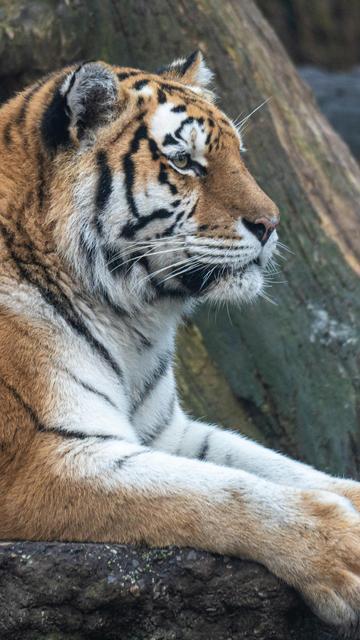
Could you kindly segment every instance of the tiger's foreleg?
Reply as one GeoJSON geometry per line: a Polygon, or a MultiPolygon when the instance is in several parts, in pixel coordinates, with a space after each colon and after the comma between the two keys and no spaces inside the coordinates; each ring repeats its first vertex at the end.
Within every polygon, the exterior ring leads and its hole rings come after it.
{"type": "Polygon", "coordinates": [[[237,433],[190,419],[179,408],[172,421],[151,444],[156,448],[179,455],[208,461],[220,465],[241,469],[277,484],[296,487],[300,489],[317,489],[330,491],[350,499],[360,513],[360,483],[331,476],[315,469],[309,465],[299,462],[265,447],[237,433]]]}
{"type": "Polygon", "coordinates": [[[305,491],[272,483],[243,471],[155,451],[137,444],[114,439],[89,438],[64,440],[54,435],[39,434],[28,452],[27,458],[7,496],[5,513],[0,525],[1,537],[13,538],[106,541],[125,543],[144,543],[157,546],[171,545],[192,546],[216,552],[250,558],[262,563],[278,576],[301,591],[314,609],[328,622],[350,626],[357,622],[360,609],[360,518],[347,500],[326,492],[305,491]]]}

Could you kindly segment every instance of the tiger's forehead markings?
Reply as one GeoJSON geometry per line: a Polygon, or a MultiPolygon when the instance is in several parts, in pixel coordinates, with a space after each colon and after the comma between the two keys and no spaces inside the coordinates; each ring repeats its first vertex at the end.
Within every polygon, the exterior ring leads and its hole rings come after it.
{"type": "Polygon", "coordinates": [[[174,152],[178,150],[186,151],[190,150],[197,155],[202,156],[205,150],[208,132],[205,126],[205,120],[203,116],[198,117],[189,115],[186,109],[180,108],[174,102],[169,101],[159,105],[156,110],[151,120],[150,129],[151,136],[155,139],[158,145],[168,153],[174,152]]]}
{"type": "Polygon", "coordinates": [[[132,90],[136,91],[141,96],[152,96],[153,94],[153,89],[149,84],[149,79],[144,78],[146,79],[141,79],[136,81],[132,86],[132,90]]]}
{"type": "Polygon", "coordinates": [[[136,76],[138,75],[142,75],[142,73],[140,70],[132,69],[125,69],[122,71],[117,73],[117,76],[120,82],[126,80],[130,77],[136,76]]]}
{"type": "Polygon", "coordinates": [[[156,105],[153,101],[152,108],[148,103],[148,113],[149,133],[156,141],[159,146],[165,146],[167,152],[171,152],[170,143],[179,147],[186,144],[191,148],[191,140],[193,144],[193,151],[199,151],[198,146],[211,152],[220,148],[222,136],[239,141],[239,136],[231,121],[213,105],[196,92],[196,87],[182,85],[175,81],[168,81],[155,74],[151,74],[130,68],[123,68],[118,71],[117,76],[124,86],[138,95],[137,106],[142,107],[148,99],[155,98],[156,105]],[[191,121],[195,123],[196,136],[188,126],[183,133],[178,130],[187,111],[189,119],[185,125],[189,125],[191,121]],[[159,111],[160,107],[170,105],[165,111],[159,111]],[[203,127],[205,131],[205,135],[203,140],[203,127]],[[186,137],[181,142],[181,136],[186,137]],[[180,117],[176,121],[176,115],[180,117]],[[199,128],[199,124],[204,126],[199,128]]]}

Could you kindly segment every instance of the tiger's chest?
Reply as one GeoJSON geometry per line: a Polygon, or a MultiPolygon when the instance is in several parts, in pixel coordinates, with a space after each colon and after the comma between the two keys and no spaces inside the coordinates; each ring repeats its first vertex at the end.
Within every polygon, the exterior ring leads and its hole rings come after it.
{"type": "Polygon", "coordinates": [[[174,386],[172,366],[174,353],[175,331],[176,326],[172,323],[165,324],[158,330],[154,327],[150,316],[148,328],[143,322],[141,326],[127,323],[117,323],[113,325],[99,321],[94,322],[92,330],[96,333],[97,338],[104,343],[112,359],[117,363],[120,373],[116,385],[119,389],[119,395],[122,399],[122,409],[135,427],[142,419],[142,415],[145,411],[148,419],[158,411],[163,401],[173,390],[174,386]]]}

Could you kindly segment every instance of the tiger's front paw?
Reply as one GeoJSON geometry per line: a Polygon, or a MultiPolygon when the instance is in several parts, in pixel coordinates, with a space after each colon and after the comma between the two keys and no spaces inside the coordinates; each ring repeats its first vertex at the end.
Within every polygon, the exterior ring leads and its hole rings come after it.
{"type": "Polygon", "coordinates": [[[329,624],[338,626],[347,632],[353,632],[360,627],[360,516],[349,501],[326,491],[302,491],[300,495],[300,505],[299,518],[294,526],[291,526],[292,532],[288,542],[288,557],[283,557],[283,563],[287,558],[288,566],[284,567],[281,577],[301,591],[305,599],[316,614],[329,624]]]}
{"type": "Polygon", "coordinates": [[[355,509],[360,513],[360,482],[353,481],[351,480],[333,479],[329,486],[328,490],[339,495],[344,497],[350,500],[355,509]]]}

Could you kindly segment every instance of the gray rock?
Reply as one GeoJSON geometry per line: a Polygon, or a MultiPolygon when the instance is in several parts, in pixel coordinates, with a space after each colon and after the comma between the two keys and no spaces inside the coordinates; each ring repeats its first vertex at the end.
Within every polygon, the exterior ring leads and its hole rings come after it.
{"type": "Polygon", "coordinates": [[[36,543],[0,543],[0,640],[222,640],[335,640],[337,635],[323,626],[305,606],[298,595],[258,564],[218,556],[195,550],[170,548],[160,550],[118,545],[36,543]]]}

